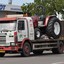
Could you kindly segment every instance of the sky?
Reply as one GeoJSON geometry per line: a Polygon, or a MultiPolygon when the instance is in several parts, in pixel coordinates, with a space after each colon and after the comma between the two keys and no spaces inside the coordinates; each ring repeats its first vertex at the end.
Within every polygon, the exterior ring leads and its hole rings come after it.
{"type": "MultiPolygon", "coordinates": [[[[15,5],[19,5],[20,6],[24,3],[31,3],[35,1],[33,0],[12,0],[12,4],[15,5]]],[[[0,4],[8,4],[9,0],[0,0],[0,4]]]]}

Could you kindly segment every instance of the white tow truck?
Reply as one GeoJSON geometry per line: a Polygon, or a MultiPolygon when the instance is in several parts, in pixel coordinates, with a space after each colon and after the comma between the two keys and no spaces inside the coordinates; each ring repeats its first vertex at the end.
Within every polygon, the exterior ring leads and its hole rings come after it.
{"type": "Polygon", "coordinates": [[[11,16],[13,17],[8,17],[0,18],[0,57],[2,57],[6,54],[4,53],[20,53],[22,55],[28,57],[26,56],[30,56],[30,52],[33,52],[35,54],[42,54],[44,50],[50,50],[54,53],[63,53],[63,45],[64,47],[63,42],[64,40],[60,37],[61,35],[60,36],[61,32],[61,28],[60,21],[54,16],[49,16],[45,18],[43,16],[42,18],[38,20],[36,16],[30,17],[22,17],[24,16],[19,17],[11,16]]]}

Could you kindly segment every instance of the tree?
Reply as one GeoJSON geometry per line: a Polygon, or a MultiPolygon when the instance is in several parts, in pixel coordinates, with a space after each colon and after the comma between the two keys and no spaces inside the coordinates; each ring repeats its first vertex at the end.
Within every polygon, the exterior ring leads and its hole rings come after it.
{"type": "Polygon", "coordinates": [[[46,14],[50,15],[50,14],[54,13],[54,11],[62,12],[62,10],[64,7],[64,1],[62,0],[35,0],[36,4],[41,5],[43,5],[46,9],[46,14]],[[39,1],[40,1],[40,2],[39,3],[39,1]]]}
{"type": "Polygon", "coordinates": [[[56,0],[52,1],[54,0],[49,0],[49,1],[46,7],[48,6],[48,10],[51,14],[55,12],[54,11],[62,12],[62,10],[64,7],[64,1],[63,0],[59,1],[61,0],[56,0]]]}
{"type": "Polygon", "coordinates": [[[23,11],[23,13],[31,13],[29,14],[34,15],[35,11],[34,10],[34,3],[26,3],[25,5],[24,3],[22,7],[21,7],[23,11]]]}
{"type": "Polygon", "coordinates": [[[49,15],[54,14],[55,11],[64,13],[63,11],[64,7],[64,0],[34,0],[34,3],[29,3],[28,5],[28,3],[23,5],[22,8],[23,12],[28,12],[32,14],[30,15],[33,15],[38,12],[38,13],[42,14],[42,10],[41,12],[42,9],[39,8],[38,10],[37,7],[39,5],[44,6],[44,7],[46,10],[46,15],[49,15]]]}

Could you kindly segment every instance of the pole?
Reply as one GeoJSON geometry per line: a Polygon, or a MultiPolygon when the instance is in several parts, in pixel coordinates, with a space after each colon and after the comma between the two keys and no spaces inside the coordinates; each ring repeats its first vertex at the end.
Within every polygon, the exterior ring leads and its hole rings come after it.
{"type": "Polygon", "coordinates": [[[12,4],[12,0],[9,0],[9,3],[7,4],[12,4]]]}

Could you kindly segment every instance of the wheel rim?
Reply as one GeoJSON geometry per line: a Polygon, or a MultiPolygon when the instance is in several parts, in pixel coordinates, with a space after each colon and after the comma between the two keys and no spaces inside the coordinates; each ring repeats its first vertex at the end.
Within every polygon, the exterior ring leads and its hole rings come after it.
{"type": "Polygon", "coordinates": [[[26,45],[25,47],[24,45],[24,50],[25,54],[29,55],[30,53],[29,47],[26,45]]]}
{"type": "Polygon", "coordinates": [[[36,36],[39,37],[40,37],[40,33],[41,32],[37,31],[36,36]]]}
{"type": "Polygon", "coordinates": [[[57,22],[55,22],[54,25],[54,33],[57,35],[59,35],[60,31],[60,24],[57,22]]]}

